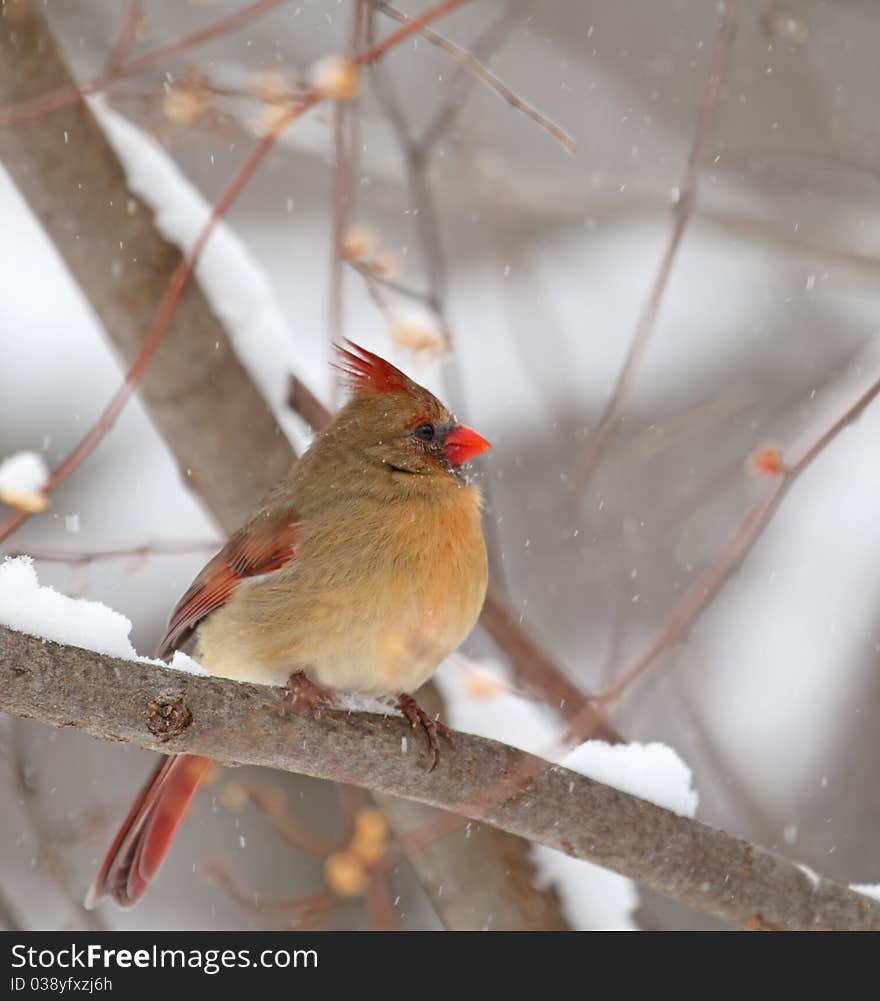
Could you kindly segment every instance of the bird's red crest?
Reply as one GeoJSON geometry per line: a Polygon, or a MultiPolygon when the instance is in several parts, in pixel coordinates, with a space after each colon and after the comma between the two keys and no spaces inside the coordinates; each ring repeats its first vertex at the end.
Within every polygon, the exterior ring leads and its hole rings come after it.
{"type": "Polygon", "coordinates": [[[353,389],[381,393],[402,392],[412,394],[411,383],[403,372],[384,359],[351,341],[346,339],[347,348],[338,344],[334,346],[340,358],[340,362],[335,367],[344,373],[353,389]]]}

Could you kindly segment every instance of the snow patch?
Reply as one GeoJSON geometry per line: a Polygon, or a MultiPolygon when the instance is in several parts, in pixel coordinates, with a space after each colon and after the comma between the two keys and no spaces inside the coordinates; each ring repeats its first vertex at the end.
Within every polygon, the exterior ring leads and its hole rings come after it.
{"type": "MultiPolygon", "coordinates": [[[[450,723],[456,728],[510,744],[546,757],[553,746],[557,746],[565,733],[556,716],[544,706],[517,693],[504,666],[490,661],[475,662],[456,655],[444,664],[435,677],[445,700],[450,723]]],[[[698,801],[690,769],[671,748],[659,743],[612,746],[600,741],[588,741],[566,755],[561,765],[688,817],[694,815],[698,801]]],[[[572,928],[579,930],[637,930],[631,915],[639,903],[635,885],[630,880],[602,868],[543,846],[533,846],[531,854],[540,886],[556,886],[565,916],[572,928]]]]}
{"type": "Polygon", "coordinates": [[[692,784],[692,772],[672,748],[657,742],[645,744],[635,743],[612,745],[602,741],[591,740],[577,747],[561,761],[562,765],[581,774],[655,804],[681,816],[694,817],[698,804],[698,795],[692,784]]]}
{"type": "MultiPolygon", "coordinates": [[[[215,224],[194,271],[209,301],[229,333],[236,354],[261,391],[286,434],[300,448],[307,443],[286,403],[289,373],[294,371],[294,341],[267,276],[232,229],[222,220],[215,224]]],[[[189,252],[212,214],[212,207],[156,141],[109,108],[98,98],[89,103],[124,167],[129,188],[153,209],[155,225],[164,237],[185,252],[189,252]]]]}
{"type": "Polygon", "coordinates": [[[813,890],[816,889],[821,881],[821,877],[814,870],[802,863],[795,863],[796,867],[802,871],[809,881],[813,890]]]}
{"type": "Polygon", "coordinates": [[[43,457],[38,453],[31,451],[21,451],[0,462],[0,494],[11,492],[30,493],[36,493],[42,490],[49,478],[49,470],[43,457]]]}
{"type": "Polygon", "coordinates": [[[130,641],[131,621],[120,613],[97,601],[66,596],[49,587],[41,586],[31,557],[6,558],[0,565],[0,625],[39,638],[131,661],[156,664],[192,674],[208,675],[207,671],[184,653],[176,652],[171,664],[138,655],[130,641]]]}
{"type": "Polygon", "coordinates": [[[96,601],[70,598],[48,587],[41,587],[32,561],[28,556],[5,560],[0,566],[0,624],[33,636],[129,660],[139,659],[129,639],[132,624],[128,618],[96,601]]]}
{"type": "Polygon", "coordinates": [[[183,651],[175,651],[171,660],[167,665],[171,669],[198,676],[210,676],[210,673],[199,663],[183,651]]]}
{"type": "Polygon", "coordinates": [[[850,889],[865,896],[867,896],[880,901],[880,883],[876,884],[850,884],[850,889]]]}
{"type": "Polygon", "coordinates": [[[631,916],[639,903],[637,889],[632,881],[591,863],[571,858],[563,853],[543,846],[533,846],[531,856],[537,872],[536,883],[541,890],[554,886],[559,895],[564,916],[573,930],[584,931],[633,931],[638,930],[631,916]]]}
{"type": "Polygon", "coordinates": [[[49,471],[42,456],[34,452],[24,451],[9,457],[0,464],[0,501],[27,513],[40,513],[48,508],[48,498],[42,491],[49,477],[49,471]]]}

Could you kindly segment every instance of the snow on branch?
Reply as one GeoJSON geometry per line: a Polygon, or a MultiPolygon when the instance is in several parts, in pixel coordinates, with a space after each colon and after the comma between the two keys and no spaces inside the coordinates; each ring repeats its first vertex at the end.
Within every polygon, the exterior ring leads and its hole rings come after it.
{"type": "Polygon", "coordinates": [[[798,865],[756,846],[508,746],[466,734],[457,734],[457,743],[433,773],[428,772],[429,754],[421,742],[411,739],[405,720],[368,713],[335,711],[316,721],[308,716],[279,716],[280,690],[173,671],[153,662],[134,662],[52,642],[0,627],[0,711],[35,719],[52,726],[76,728],[100,739],[122,741],[165,753],[194,752],[231,764],[255,764],[346,783],[424,803],[476,820],[611,869],[661,893],[739,926],[813,930],[836,929],[880,930],[880,902],[822,877],[809,878],[798,865]]]}

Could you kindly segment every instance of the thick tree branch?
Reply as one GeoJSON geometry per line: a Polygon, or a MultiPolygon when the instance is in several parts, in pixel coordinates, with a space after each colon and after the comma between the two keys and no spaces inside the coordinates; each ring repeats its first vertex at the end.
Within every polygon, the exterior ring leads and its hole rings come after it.
{"type": "Polygon", "coordinates": [[[463,734],[435,772],[428,772],[429,754],[421,742],[410,739],[404,754],[401,739],[411,731],[402,719],[352,712],[332,712],[322,718],[278,716],[279,690],[178,673],[153,664],[127,662],[0,628],[0,710],[60,727],[74,727],[102,739],[124,741],[165,753],[196,752],[227,763],[261,765],[351,784],[449,810],[612,869],[662,893],[734,924],[808,930],[835,929],[880,930],[880,903],[832,881],[816,877],[786,859],[560,767],[554,767],[503,744],[463,734]],[[167,720],[154,706],[181,697],[192,714],[192,722],[171,738],[160,731],[167,720]],[[511,775],[532,775],[526,789],[511,789],[511,775]]]}
{"type": "MultiPolygon", "coordinates": [[[[137,357],[157,309],[182,258],[178,248],[164,240],[153,225],[151,209],[129,192],[123,168],[87,106],[81,101],[46,117],[0,130],[0,158],[128,365],[137,357]]],[[[214,496],[213,510],[225,528],[237,527],[261,495],[286,472],[294,458],[268,407],[238,361],[224,329],[196,282],[187,284],[157,353],[139,388],[162,435],[175,437],[174,453],[185,479],[200,492],[214,496]],[[255,440],[272,445],[267,448],[254,447],[255,440]]],[[[0,18],[0,102],[12,102],[74,84],[40,12],[34,6],[12,27],[0,18]]]]}
{"type": "MultiPolygon", "coordinates": [[[[181,253],[155,230],[151,210],[128,192],[123,169],[84,102],[55,111],[51,118],[35,117],[13,129],[0,129],[0,156],[101,320],[111,340],[129,364],[138,355],[155,308],[164,293],[181,253]],[[132,265],[118,268],[120,240],[132,265]]],[[[138,390],[189,484],[227,533],[237,529],[270,486],[287,470],[295,456],[265,403],[235,355],[224,330],[198,286],[191,282],[138,390]]],[[[478,914],[495,913],[498,926],[514,929],[558,927],[562,921],[552,894],[534,889],[525,845],[508,836],[490,831],[450,837],[410,859],[449,928],[473,927],[478,914]],[[453,873],[482,871],[484,880],[454,884],[453,873]]],[[[39,11],[30,11],[26,22],[17,22],[15,39],[0,26],[0,101],[12,102],[74,86],[39,11]]],[[[411,825],[416,808],[427,823],[431,811],[385,798],[383,806],[398,831],[411,825]]]]}

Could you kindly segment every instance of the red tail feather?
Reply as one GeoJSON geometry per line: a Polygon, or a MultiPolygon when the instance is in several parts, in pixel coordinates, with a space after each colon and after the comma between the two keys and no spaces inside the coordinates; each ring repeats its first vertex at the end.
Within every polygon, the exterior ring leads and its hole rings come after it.
{"type": "Polygon", "coordinates": [[[159,868],[200,782],[211,764],[209,759],[193,755],[180,755],[172,757],[163,757],[141,791],[116,836],[85,901],[85,907],[92,908],[105,896],[111,896],[120,907],[132,907],[140,898],[159,868]]]}

